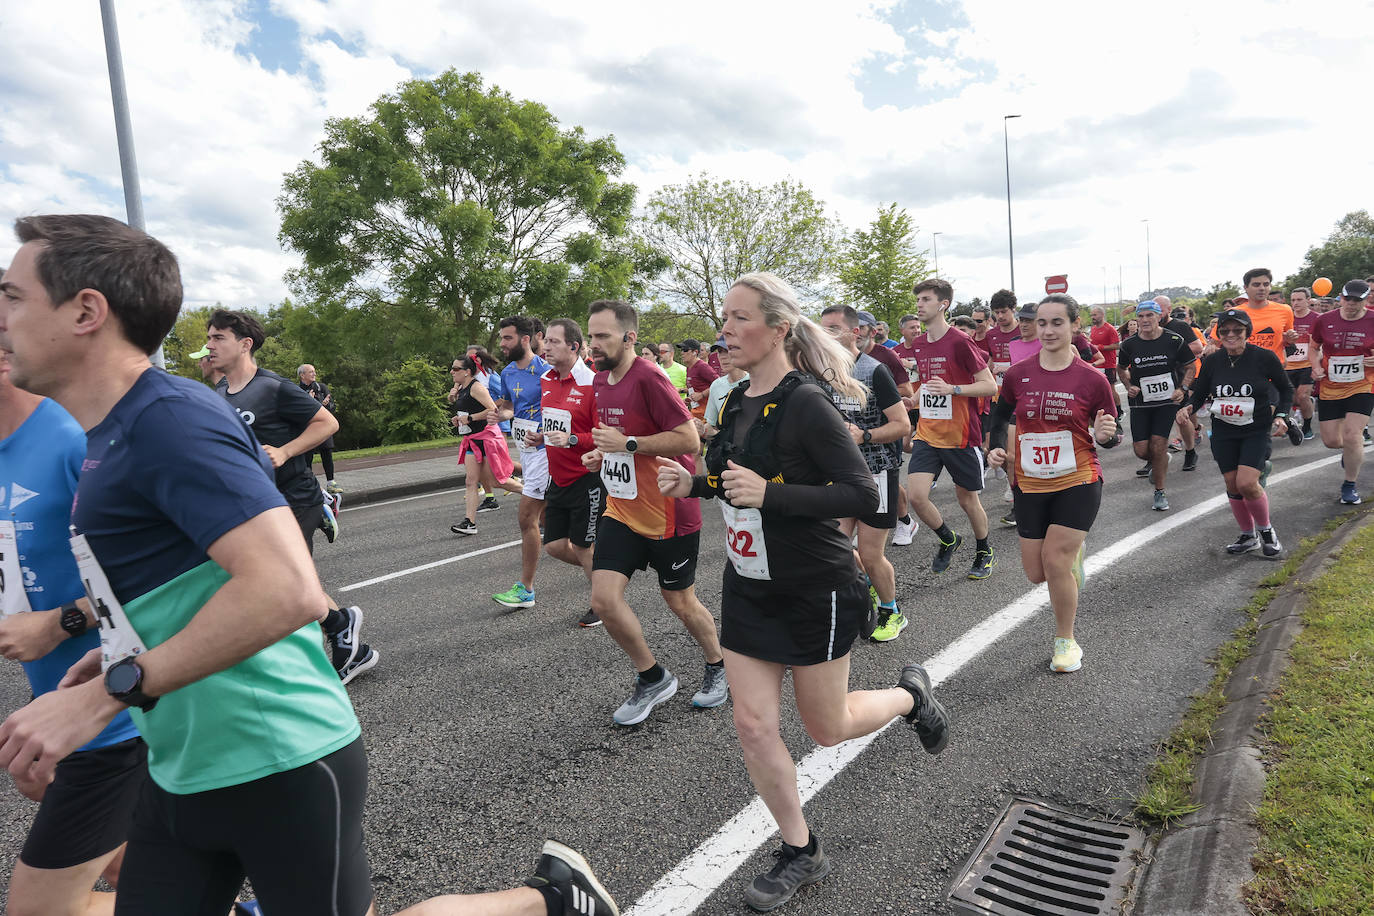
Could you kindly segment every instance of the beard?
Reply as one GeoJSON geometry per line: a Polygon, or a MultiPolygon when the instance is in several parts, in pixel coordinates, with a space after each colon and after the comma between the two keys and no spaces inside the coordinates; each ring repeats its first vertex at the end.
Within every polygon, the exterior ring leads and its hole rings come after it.
{"type": "Polygon", "coordinates": [[[522,343],[518,342],[505,353],[508,360],[517,362],[524,359],[529,354],[527,349],[522,343]]]}

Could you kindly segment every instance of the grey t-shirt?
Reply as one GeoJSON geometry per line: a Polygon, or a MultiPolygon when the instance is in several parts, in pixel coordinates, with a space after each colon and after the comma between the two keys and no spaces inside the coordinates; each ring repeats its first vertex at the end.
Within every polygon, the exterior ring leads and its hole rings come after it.
{"type": "MultiPolygon", "coordinates": [[[[298,385],[268,370],[259,368],[253,378],[237,393],[229,393],[227,378],[221,380],[217,388],[253,433],[261,444],[279,447],[297,438],[322,406],[298,385]]],[[[295,508],[314,506],[324,502],[321,490],[307,462],[308,453],[292,457],[275,470],[276,485],[289,505],[295,508]]]]}

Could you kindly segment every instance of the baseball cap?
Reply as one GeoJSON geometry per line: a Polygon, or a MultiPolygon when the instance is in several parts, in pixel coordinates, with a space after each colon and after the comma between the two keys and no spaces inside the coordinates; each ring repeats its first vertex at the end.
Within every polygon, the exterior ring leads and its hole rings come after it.
{"type": "Polygon", "coordinates": [[[1248,313],[1243,310],[1233,308],[1225,310],[1216,316],[1218,327],[1227,322],[1234,322],[1242,325],[1250,332],[1253,328],[1252,320],[1248,313]]]}
{"type": "Polygon", "coordinates": [[[1359,300],[1367,298],[1370,292],[1370,287],[1368,283],[1363,280],[1357,279],[1352,279],[1346,283],[1342,290],[1342,296],[1348,298],[1359,300]]]}
{"type": "Polygon", "coordinates": [[[1162,315],[1162,308],[1158,303],[1152,300],[1147,300],[1138,304],[1136,308],[1137,315],[1146,312],[1151,312],[1162,315]]]}
{"type": "Polygon", "coordinates": [[[1018,320],[1027,319],[1033,319],[1036,317],[1037,305],[1030,303],[1026,303],[1021,305],[1017,313],[1018,320]]]}
{"type": "Polygon", "coordinates": [[[723,336],[719,336],[711,347],[712,350],[719,349],[723,350],[728,349],[723,336]]]}
{"type": "Polygon", "coordinates": [[[876,327],[877,321],[873,315],[869,311],[858,310],[857,314],[860,326],[876,327]]]}
{"type": "Polygon", "coordinates": [[[700,351],[701,347],[700,341],[692,338],[688,338],[675,345],[681,350],[686,351],[690,350],[695,351],[700,351]]]}
{"type": "Polygon", "coordinates": [[[1175,319],[1187,319],[1187,312],[1186,308],[1180,306],[1173,309],[1170,316],[1175,319]]]}
{"type": "Polygon", "coordinates": [[[189,354],[190,359],[198,360],[206,357],[210,355],[210,351],[208,350],[208,346],[200,348],[200,350],[189,354]]]}

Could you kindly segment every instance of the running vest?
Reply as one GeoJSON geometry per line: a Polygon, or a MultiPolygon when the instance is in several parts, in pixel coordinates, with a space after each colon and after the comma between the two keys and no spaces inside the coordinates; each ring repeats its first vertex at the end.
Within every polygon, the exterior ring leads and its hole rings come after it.
{"type": "Polygon", "coordinates": [[[777,458],[774,445],[777,431],[790,395],[800,384],[814,383],[829,394],[828,388],[812,376],[794,370],[787,373],[770,395],[757,420],[747,431],[742,446],[735,443],[734,427],[750,383],[747,378],[727,393],[721,408],[719,433],[710,440],[705,457],[707,485],[720,497],[720,477],[730,460],[753,471],[767,481],[783,483],[781,462],[777,458]]]}

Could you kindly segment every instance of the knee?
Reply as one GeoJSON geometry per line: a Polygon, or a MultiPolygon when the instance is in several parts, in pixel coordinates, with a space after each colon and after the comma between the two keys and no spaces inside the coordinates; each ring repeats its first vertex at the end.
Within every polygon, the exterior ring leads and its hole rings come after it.
{"type": "Polygon", "coordinates": [[[757,710],[749,708],[746,704],[736,703],[733,708],[733,722],[742,748],[749,752],[759,751],[781,741],[779,722],[775,710],[757,710]]]}
{"type": "Polygon", "coordinates": [[[836,723],[809,723],[804,724],[809,735],[821,747],[834,747],[849,737],[840,729],[836,723]]]}
{"type": "Polygon", "coordinates": [[[672,612],[681,620],[686,621],[695,615],[698,604],[694,599],[694,589],[688,589],[673,591],[662,590],[662,596],[672,612]]]}

